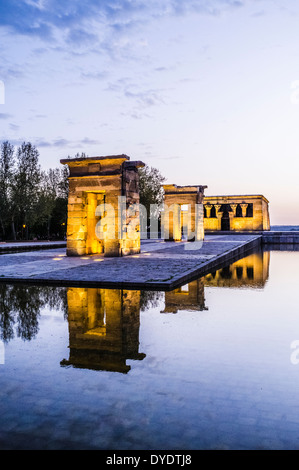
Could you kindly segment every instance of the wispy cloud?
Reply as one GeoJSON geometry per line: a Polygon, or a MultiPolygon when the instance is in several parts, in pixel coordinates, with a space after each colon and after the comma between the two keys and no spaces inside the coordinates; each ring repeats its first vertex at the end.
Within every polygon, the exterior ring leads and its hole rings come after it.
{"type": "Polygon", "coordinates": [[[109,77],[109,72],[107,71],[97,72],[91,71],[93,72],[85,72],[87,71],[81,73],[81,75],[82,79],[87,80],[94,80],[99,81],[107,79],[108,75],[109,77]]]}
{"type": "Polygon", "coordinates": [[[81,28],[77,28],[75,29],[71,29],[68,34],[67,36],[67,40],[66,41],[71,45],[76,44],[76,46],[87,46],[93,44],[98,41],[98,36],[95,34],[89,32],[81,28]]]}
{"type": "Polygon", "coordinates": [[[12,118],[12,115],[8,113],[0,113],[0,119],[5,120],[12,118]]]}
{"type": "Polygon", "coordinates": [[[84,147],[88,145],[97,145],[101,144],[101,141],[85,137],[84,139],[75,141],[70,140],[62,138],[59,138],[51,140],[46,140],[42,138],[38,139],[36,139],[34,143],[36,147],[47,148],[69,148],[67,147],[76,148],[80,148],[84,147]]]}
{"type": "Polygon", "coordinates": [[[20,126],[13,123],[11,123],[10,122],[9,127],[11,130],[17,132],[15,131],[19,131],[20,127],[20,126]]]}
{"type": "Polygon", "coordinates": [[[0,66],[0,79],[7,81],[11,79],[18,79],[24,76],[24,71],[20,69],[21,68],[17,65],[13,65],[8,64],[8,62],[3,59],[2,58],[2,63],[0,66]]]}
{"type": "Polygon", "coordinates": [[[37,139],[35,143],[36,146],[39,147],[61,147],[70,146],[72,142],[66,139],[61,138],[51,141],[47,141],[43,139],[37,139]]]}
{"type": "Polygon", "coordinates": [[[138,91],[136,87],[132,88],[128,88],[124,90],[124,95],[128,98],[134,100],[139,107],[146,108],[157,105],[164,104],[166,103],[162,95],[160,90],[149,89],[147,90],[138,91]]]}
{"type": "Polygon", "coordinates": [[[140,84],[136,83],[128,77],[123,77],[122,79],[118,79],[113,82],[109,82],[105,91],[110,91],[118,94],[122,98],[124,97],[129,100],[133,103],[133,108],[131,105],[132,113],[130,113],[133,117],[139,119],[144,116],[143,112],[141,116],[140,112],[152,107],[156,106],[165,105],[167,100],[166,99],[167,89],[157,88],[148,88],[145,83],[140,88],[140,84]]]}
{"type": "Polygon", "coordinates": [[[91,139],[87,137],[85,137],[80,143],[84,145],[98,145],[102,143],[101,141],[95,139],[91,139]]]}
{"type": "Polygon", "coordinates": [[[235,9],[244,5],[246,0],[166,0],[162,2],[158,0],[121,0],[100,0],[87,0],[83,2],[79,0],[72,0],[72,2],[62,2],[58,0],[26,0],[21,2],[17,0],[11,0],[7,2],[2,2],[0,20],[0,26],[8,28],[16,33],[24,35],[37,36],[46,41],[54,39],[56,30],[64,31],[67,42],[71,41],[75,44],[85,44],[96,40],[101,30],[98,26],[111,28],[114,32],[120,32],[161,17],[183,15],[192,12],[213,15],[219,14],[228,9],[235,9]]]}

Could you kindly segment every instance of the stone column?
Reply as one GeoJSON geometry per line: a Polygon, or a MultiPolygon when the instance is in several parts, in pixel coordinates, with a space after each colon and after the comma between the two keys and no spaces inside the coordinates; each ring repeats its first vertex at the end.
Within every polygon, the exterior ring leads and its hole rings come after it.
{"type": "Polygon", "coordinates": [[[208,204],[205,205],[205,206],[207,218],[210,218],[211,211],[212,207],[212,205],[208,204]]]}
{"type": "Polygon", "coordinates": [[[181,209],[179,204],[174,204],[173,215],[172,214],[173,224],[173,240],[176,241],[181,241],[182,230],[181,229],[181,209]]]}
{"type": "Polygon", "coordinates": [[[249,204],[242,203],[244,204],[240,204],[240,205],[242,209],[242,216],[245,217],[246,217],[246,212],[248,205],[249,204]]]}
{"type": "Polygon", "coordinates": [[[169,207],[165,204],[164,210],[161,215],[161,220],[163,231],[163,238],[166,240],[181,241],[181,209],[179,204],[172,204],[169,207]]]}
{"type": "Polygon", "coordinates": [[[196,241],[203,241],[204,239],[204,217],[203,204],[197,204],[196,207],[196,221],[195,225],[196,233],[196,241]]]}
{"type": "Polygon", "coordinates": [[[107,212],[105,218],[105,222],[107,223],[106,228],[104,235],[104,257],[116,257],[120,256],[121,252],[120,240],[119,235],[119,229],[118,222],[119,224],[118,203],[118,196],[113,194],[106,195],[107,212]]]}
{"type": "MultiPolygon", "coordinates": [[[[221,206],[220,204],[216,204],[214,205],[216,212],[216,216],[218,219],[218,216],[221,206]]],[[[220,213],[221,215],[222,217],[222,212],[220,213]]]]}
{"type": "Polygon", "coordinates": [[[236,217],[236,214],[237,204],[230,204],[230,206],[233,212],[233,217],[236,217]]]}
{"type": "Polygon", "coordinates": [[[99,247],[100,243],[96,236],[96,218],[95,214],[98,203],[97,197],[97,193],[87,193],[87,227],[86,250],[86,254],[92,254],[99,253],[99,247]]]}
{"type": "Polygon", "coordinates": [[[67,238],[67,256],[81,256],[86,254],[87,223],[86,206],[86,193],[76,190],[72,181],[70,181],[69,189],[68,204],[67,238]]]}
{"type": "Polygon", "coordinates": [[[221,207],[219,204],[219,206],[215,206],[216,210],[216,216],[218,220],[218,225],[217,230],[221,230],[221,221],[223,214],[223,212],[220,212],[219,209],[221,207]],[[218,207],[218,209],[216,208],[218,207]]]}

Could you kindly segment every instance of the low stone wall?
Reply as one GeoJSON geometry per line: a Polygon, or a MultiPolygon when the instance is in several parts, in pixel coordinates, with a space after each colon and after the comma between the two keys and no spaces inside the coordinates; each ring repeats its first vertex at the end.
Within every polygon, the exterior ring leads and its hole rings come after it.
{"type": "Polygon", "coordinates": [[[299,244],[299,231],[242,231],[238,232],[232,231],[206,231],[206,235],[214,235],[223,236],[236,234],[251,235],[255,234],[258,235],[262,235],[262,244],[279,244],[283,245],[286,244],[290,245],[295,244],[299,244]]]}
{"type": "Polygon", "coordinates": [[[268,232],[263,232],[262,241],[263,244],[299,244],[299,231],[283,231],[279,232],[274,231],[270,231],[268,232]]]}
{"type": "Polygon", "coordinates": [[[34,251],[54,249],[61,248],[66,248],[66,242],[62,241],[57,241],[55,242],[6,242],[0,243],[0,254],[27,251],[34,251]]]}

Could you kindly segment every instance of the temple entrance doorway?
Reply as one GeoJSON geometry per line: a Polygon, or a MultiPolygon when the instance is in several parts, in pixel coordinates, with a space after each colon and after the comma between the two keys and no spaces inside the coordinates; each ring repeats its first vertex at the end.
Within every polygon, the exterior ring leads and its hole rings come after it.
{"type": "Polygon", "coordinates": [[[223,215],[223,216],[221,220],[221,231],[230,231],[230,220],[228,215],[226,216],[223,215]]]}
{"type": "Polygon", "coordinates": [[[104,253],[104,239],[99,239],[96,235],[96,227],[99,222],[101,218],[96,216],[96,212],[97,206],[105,203],[105,194],[102,192],[87,192],[87,203],[86,207],[87,211],[87,225],[86,248],[86,254],[93,254],[104,253]]]}
{"type": "Polygon", "coordinates": [[[226,204],[221,207],[221,210],[223,213],[221,220],[221,231],[230,231],[230,224],[229,209],[227,205],[226,204]]]}

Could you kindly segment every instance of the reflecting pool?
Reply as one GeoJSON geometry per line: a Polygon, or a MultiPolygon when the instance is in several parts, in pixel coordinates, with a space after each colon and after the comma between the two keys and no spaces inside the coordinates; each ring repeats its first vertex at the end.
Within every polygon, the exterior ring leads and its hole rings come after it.
{"type": "Polygon", "coordinates": [[[155,450],[230,449],[299,449],[299,310],[298,305],[299,251],[260,251],[170,292],[159,292],[107,289],[12,285],[0,284],[0,449],[85,449],[128,450],[151,449],[155,450]]]}

